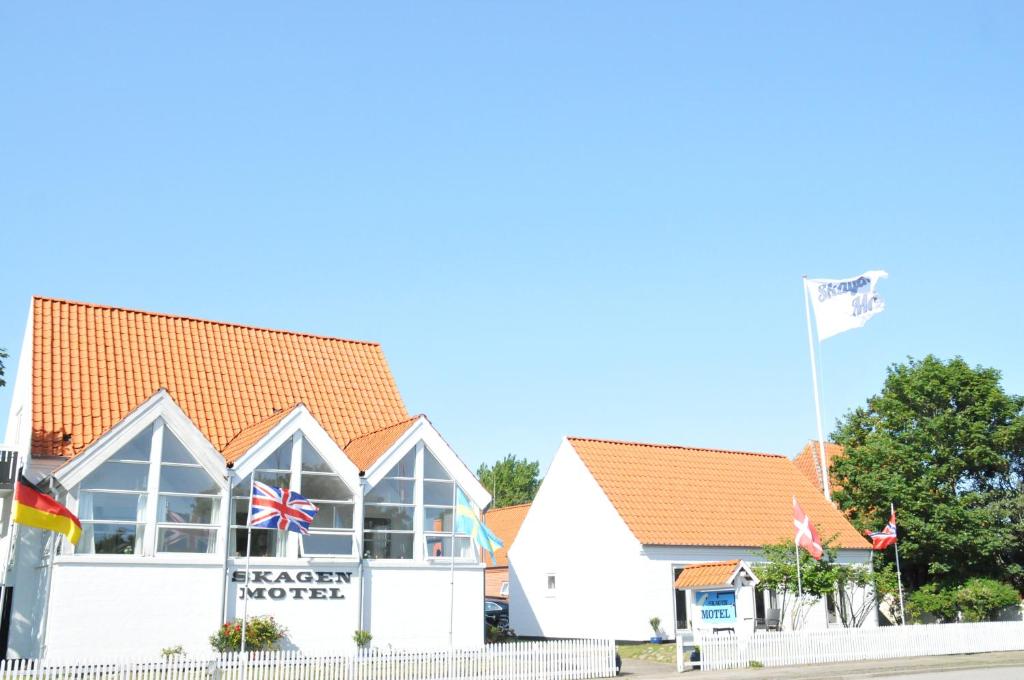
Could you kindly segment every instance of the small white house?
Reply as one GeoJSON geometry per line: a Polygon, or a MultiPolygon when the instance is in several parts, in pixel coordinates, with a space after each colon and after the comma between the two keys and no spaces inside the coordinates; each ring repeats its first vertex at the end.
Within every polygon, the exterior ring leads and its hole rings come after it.
{"type": "Polygon", "coordinates": [[[210,652],[207,638],[223,623],[240,617],[247,599],[249,615],[272,615],[289,629],[286,646],[311,651],[351,651],[356,629],[370,631],[374,644],[404,648],[471,647],[483,644],[484,567],[468,536],[451,534],[456,486],[479,508],[491,498],[426,417],[408,415],[378,344],[35,297],[16,374],[5,447],[14,451],[27,476],[79,516],[84,532],[76,547],[51,532],[11,523],[12,474],[0,483],[2,509],[0,555],[12,557],[3,582],[13,589],[0,631],[10,657],[85,657],[158,654],[161,648],[183,645],[187,654],[210,652]],[[307,535],[246,528],[252,479],[299,492],[320,507],[307,535]]]}
{"type": "MultiPolygon", "coordinates": [[[[593,637],[636,641],[652,637],[651,618],[661,619],[658,634],[672,638],[679,629],[701,634],[710,629],[731,629],[742,635],[760,627],[778,605],[780,593],[758,592],[750,565],[757,563],[762,545],[794,540],[792,497],[796,497],[824,538],[835,536],[839,561],[871,567],[870,545],[785,456],[577,438],[563,440],[509,552],[511,626],[521,635],[549,637],[593,637]]],[[[805,608],[798,624],[805,629],[838,625],[835,605],[830,600],[805,608]]],[[[876,616],[869,616],[864,625],[877,626],[876,616]]],[[[795,624],[791,618],[780,623],[785,629],[795,624]]],[[[855,602],[872,594],[854,593],[855,602]]]]}

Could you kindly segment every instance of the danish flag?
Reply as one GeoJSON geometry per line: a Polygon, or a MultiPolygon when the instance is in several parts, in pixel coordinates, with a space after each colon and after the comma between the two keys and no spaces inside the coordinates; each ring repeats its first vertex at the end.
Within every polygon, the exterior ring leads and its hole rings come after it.
{"type": "Polygon", "coordinates": [[[796,531],[794,540],[797,546],[804,548],[815,560],[820,560],[823,555],[823,551],[820,538],[815,528],[806,514],[801,508],[794,495],[793,500],[794,524],[796,531]]]}
{"type": "Polygon", "coordinates": [[[286,488],[273,487],[254,480],[252,491],[252,503],[249,522],[250,526],[271,528],[298,532],[306,535],[310,525],[318,511],[317,507],[307,499],[299,494],[286,488]]]}
{"type": "Polygon", "coordinates": [[[895,513],[892,509],[890,518],[887,524],[883,530],[874,532],[865,532],[871,541],[873,550],[883,550],[897,542],[897,533],[895,513]]]}

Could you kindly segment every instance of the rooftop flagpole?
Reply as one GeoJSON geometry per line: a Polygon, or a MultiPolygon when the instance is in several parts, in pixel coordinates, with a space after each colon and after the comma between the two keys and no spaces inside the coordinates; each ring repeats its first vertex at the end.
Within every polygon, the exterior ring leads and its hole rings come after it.
{"type": "Polygon", "coordinates": [[[803,275],[803,285],[808,341],[812,374],[813,392],[814,397],[820,462],[820,473],[823,491],[827,500],[831,501],[831,496],[829,475],[823,431],[820,396],[814,342],[811,319],[809,292],[807,286],[807,276],[803,275]]]}
{"type": "Polygon", "coordinates": [[[458,484],[454,479],[452,479],[453,491],[451,538],[450,571],[450,599],[448,640],[450,649],[453,648],[454,597],[454,586],[455,580],[454,576],[455,566],[456,520],[458,501],[457,496],[458,484]]]}

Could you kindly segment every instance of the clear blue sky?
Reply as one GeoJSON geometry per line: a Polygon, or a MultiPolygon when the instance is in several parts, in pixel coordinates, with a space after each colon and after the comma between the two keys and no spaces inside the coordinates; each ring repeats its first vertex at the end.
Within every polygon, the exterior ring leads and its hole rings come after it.
{"type": "Polygon", "coordinates": [[[580,2],[218,3],[179,1],[161,3],[10,2],[0,9],[0,344],[11,351],[0,416],[5,418],[30,295],[38,294],[381,342],[410,411],[425,411],[471,467],[511,452],[547,464],[564,434],[794,453],[815,433],[800,276],[842,277],[881,267],[891,273],[880,289],[890,308],[866,326],[823,343],[826,424],[879,389],[887,364],[929,352],[1001,368],[1009,391],[1024,394],[1021,330],[1024,162],[1024,6],[1020,3],[622,3],[580,2]]]}

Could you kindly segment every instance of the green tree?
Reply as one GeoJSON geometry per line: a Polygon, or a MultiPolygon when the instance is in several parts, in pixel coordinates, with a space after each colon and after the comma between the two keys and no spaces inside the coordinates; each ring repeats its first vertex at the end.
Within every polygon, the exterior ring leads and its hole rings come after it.
{"type": "Polygon", "coordinates": [[[493,499],[491,508],[499,508],[519,504],[532,502],[540,485],[539,470],[539,461],[529,462],[525,459],[519,460],[512,453],[491,465],[481,464],[476,472],[478,480],[492,493],[493,499]]]}
{"type": "Polygon", "coordinates": [[[4,364],[3,360],[8,357],[8,353],[4,348],[0,348],[0,387],[5,386],[4,371],[4,364]]]}
{"type": "Polygon", "coordinates": [[[890,568],[874,571],[866,565],[846,564],[837,561],[837,551],[829,539],[823,543],[824,555],[821,560],[815,560],[804,550],[799,550],[800,568],[800,583],[804,597],[801,601],[798,596],[797,555],[791,540],[762,547],[763,560],[752,567],[759,580],[758,590],[775,590],[779,596],[780,615],[784,620],[787,610],[792,607],[791,620],[795,621],[798,629],[807,606],[823,596],[833,598],[840,623],[845,627],[860,627],[875,610],[877,598],[887,602],[891,601],[897,587],[896,577],[890,568]]]}
{"type": "MultiPolygon", "coordinates": [[[[972,367],[959,357],[945,362],[931,355],[890,366],[881,392],[868,399],[866,405],[849,412],[838,423],[832,438],[845,447],[846,455],[834,461],[832,472],[839,487],[834,498],[861,530],[883,527],[889,513],[889,502],[895,502],[900,533],[899,547],[905,584],[912,589],[931,583],[953,588],[976,576],[989,576],[1024,589],[1024,543],[1022,481],[1024,470],[1024,397],[1006,394],[1000,383],[1000,372],[992,368],[972,367]]],[[[884,559],[891,559],[891,549],[884,559]]]]}

